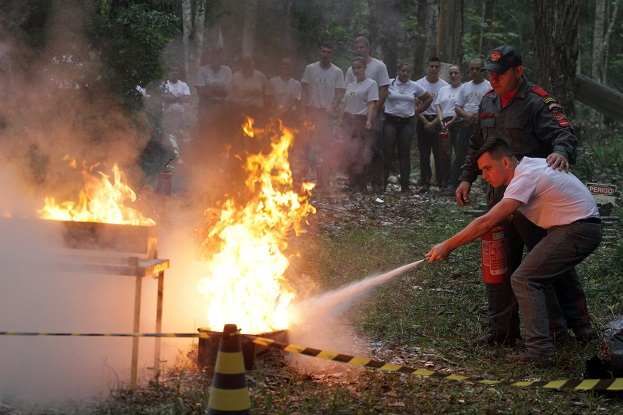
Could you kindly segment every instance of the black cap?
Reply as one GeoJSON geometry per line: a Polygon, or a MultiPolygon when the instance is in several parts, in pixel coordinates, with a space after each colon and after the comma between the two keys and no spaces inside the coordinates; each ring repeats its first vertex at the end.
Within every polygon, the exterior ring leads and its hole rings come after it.
{"type": "Polygon", "coordinates": [[[496,48],[492,51],[486,60],[486,64],[484,68],[495,73],[501,74],[505,72],[510,68],[517,67],[522,65],[522,58],[519,52],[511,46],[505,45],[496,48]]]}

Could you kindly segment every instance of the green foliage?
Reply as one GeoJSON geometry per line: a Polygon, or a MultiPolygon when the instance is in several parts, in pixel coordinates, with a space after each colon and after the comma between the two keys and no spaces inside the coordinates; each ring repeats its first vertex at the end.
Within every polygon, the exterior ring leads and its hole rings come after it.
{"type": "Polygon", "coordinates": [[[166,44],[172,41],[180,32],[181,27],[179,17],[171,12],[150,9],[146,4],[129,4],[127,8],[113,9],[111,2],[105,0],[100,2],[97,12],[92,21],[90,33],[96,46],[102,49],[102,53],[104,65],[102,75],[108,82],[112,90],[119,95],[124,106],[133,111],[142,109],[142,97],[136,89],[136,85],[144,87],[154,80],[162,78],[163,70],[161,66],[160,57],[166,44]]]}

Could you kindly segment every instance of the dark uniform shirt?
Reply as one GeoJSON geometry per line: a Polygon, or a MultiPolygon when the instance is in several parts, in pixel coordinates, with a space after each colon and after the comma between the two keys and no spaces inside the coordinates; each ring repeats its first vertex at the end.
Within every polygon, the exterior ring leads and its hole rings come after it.
{"type": "Polygon", "coordinates": [[[515,156],[520,157],[527,156],[532,157],[545,158],[553,152],[559,153],[567,159],[570,164],[574,164],[576,157],[577,139],[572,128],[559,103],[545,91],[524,78],[514,97],[502,109],[501,98],[492,90],[485,94],[481,102],[474,134],[470,141],[470,149],[459,180],[473,183],[476,179],[479,171],[475,157],[481,147],[488,139],[501,138],[508,143],[515,156]]]}

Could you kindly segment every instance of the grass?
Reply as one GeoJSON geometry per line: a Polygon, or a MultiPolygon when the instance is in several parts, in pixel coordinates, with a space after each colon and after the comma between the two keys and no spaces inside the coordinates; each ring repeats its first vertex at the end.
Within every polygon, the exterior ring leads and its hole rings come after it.
{"type": "MultiPolygon", "coordinates": [[[[423,265],[380,286],[351,309],[349,320],[360,336],[370,344],[370,358],[438,372],[479,378],[520,381],[525,380],[581,379],[586,361],[597,352],[599,341],[584,344],[571,342],[558,348],[555,365],[545,368],[528,365],[508,365],[504,357],[516,348],[473,348],[468,342],[482,333],[482,326],[486,321],[484,287],[480,279],[480,245],[474,243],[454,251],[447,261],[423,265]]],[[[297,368],[276,355],[271,358],[257,361],[255,370],[246,373],[254,414],[514,414],[611,414],[623,411],[620,395],[583,391],[492,386],[339,365],[344,370],[319,372],[297,368]]],[[[458,231],[472,219],[444,197],[435,196],[403,198],[389,193],[383,205],[371,204],[368,197],[341,199],[340,203],[330,197],[317,199],[320,213],[310,220],[310,232],[292,241],[292,250],[301,253],[293,261],[289,272],[301,276],[301,281],[313,280],[318,291],[328,290],[377,272],[388,270],[420,258],[431,246],[458,231]],[[344,212],[334,215],[332,211],[346,204],[358,220],[348,220],[344,212]]],[[[162,378],[134,391],[118,390],[108,400],[89,409],[88,414],[204,414],[208,406],[210,379],[192,368],[174,368],[162,378]]],[[[602,246],[578,268],[586,289],[590,308],[597,328],[614,318],[621,306],[623,283],[621,279],[623,243],[617,242],[602,246]]]]}
{"type": "MultiPolygon", "coordinates": [[[[582,379],[586,360],[595,355],[600,344],[598,340],[585,344],[571,342],[558,348],[554,366],[546,367],[506,363],[505,356],[519,348],[473,348],[469,341],[482,334],[485,322],[486,299],[480,273],[480,250],[477,242],[454,251],[447,261],[422,265],[381,285],[352,307],[347,317],[360,338],[370,346],[367,357],[410,367],[477,378],[518,381],[535,380],[582,379]]],[[[336,369],[316,371],[289,364],[290,355],[270,354],[269,358],[257,361],[255,369],[246,373],[253,414],[333,414],[337,415],[356,414],[611,414],[623,412],[622,394],[618,393],[496,386],[358,368],[336,363],[336,369]]],[[[457,232],[472,219],[448,197],[435,194],[405,197],[389,191],[383,204],[375,203],[371,196],[346,196],[324,195],[313,200],[319,212],[309,219],[308,232],[290,241],[292,261],[286,278],[301,291],[323,292],[382,271],[386,271],[421,258],[432,246],[457,232]]],[[[187,361],[169,370],[161,377],[135,390],[117,389],[106,401],[65,414],[107,415],[204,414],[208,408],[210,378],[187,361]]],[[[623,304],[623,242],[616,240],[602,246],[578,267],[586,292],[595,327],[601,328],[619,314],[623,304]]],[[[475,187],[473,197],[475,207],[484,200],[481,189],[475,187]]],[[[615,223],[610,230],[620,232],[622,224],[615,223]]],[[[621,217],[621,208],[615,207],[614,215],[621,217]]],[[[14,414],[0,407],[0,414],[14,414]]],[[[44,413],[61,415],[56,411],[44,413]]]]}

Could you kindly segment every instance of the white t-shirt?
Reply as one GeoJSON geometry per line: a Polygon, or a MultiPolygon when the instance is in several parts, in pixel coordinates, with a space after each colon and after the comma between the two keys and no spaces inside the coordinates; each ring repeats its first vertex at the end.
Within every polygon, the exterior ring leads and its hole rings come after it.
{"type": "Polygon", "coordinates": [[[388,89],[388,93],[385,104],[385,113],[396,116],[406,118],[412,117],[415,113],[415,104],[416,98],[421,98],[427,91],[420,85],[411,80],[407,80],[407,82],[403,83],[397,78],[391,80],[388,89]]]}
{"type": "MultiPolygon", "coordinates": [[[[179,79],[176,83],[171,83],[168,79],[164,85],[165,93],[172,95],[175,97],[187,96],[191,96],[190,90],[187,84],[179,79]]],[[[174,102],[165,106],[164,110],[168,112],[184,112],[184,105],[178,102],[174,102]]]]}
{"type": "Polygon", "coordinates": [[[451,85],[448,85],[443,87],[439,90],[438,94],[433,104],[435,107],[439,105],[441,109],[443,118],[451,117],[455,117],[455,106],[461,86],[456,87],[456,88],[451,85]]]}
{"type": "Polygon", "coordinates": [[[368,113],[367,103],[371,101],[378,101],[379,97],[378,90],[378,86],[376,82],[369,78],[367,78],[360,82],[352,82],[347,87],[343,98],[344,106],[344,112],[356,115],[367,115],[368,113]]]}
{"type": "Polygon", "coordinates": [[[256,70],[255,70],[253,75],[249,77],[244,76],[241,71],[239,71],[233,74],[230,89],[230,100],[235,103],[242,106],[250,106],[258,108],[264,108],[264,101],[263,96],[267,87],[267,80],[264,74],[256,70]]]}
{"type": "Polygon", "coordinates": [[[474,114],[478,112],[479,105],[485,93],[492,89],[490,82],[485,80],[479,84],[474,84],[473,81],[468,82],[462,85],[456,104],[462,106],[464,111],[469,114],[474,114]]]}
{"type": "MultiPolygon", "coordinates": [[[[208,64],[199,68],[194,86],[203,86],[225,88],[231,83],[232,77],[232,70],[227,66],[221,66],[215,74],[208,64]]],[[[211,100],[222,100],[227,99],[224,97],[212,97],[211,100]]]]}
{"type": "MultiPolygon", "coordinates": [[[[445,86],[450,85],[446,81],[440,78],[434,83],[430,83],[424,76],[415,82],[421,85],[426,91],[430,92],[433,98],[433,104],[435,101],[437,96],[440,89],[445,86]]],[[[428,115],[436,115],[436,107],[432,104],[421,114],[428,115]]]]}
{"type": "MultiPolygon", "coordinates": [[[[371,58],[370,62],[366,64],[365,73],[367,78],[370,78],[377,82],[378,87],[385,86],[390,84],[390,80],[388,74],[386,65],[381,61],[375,58],[371,58]]],[[[349,67],[346,74],[345,79],[346,85],[356,81],[356,77],[352,72],[352,67],[349,67]]]]}
{"type": "Polygon", "coordinates": [[[516,168],[514,176],[504,193],[504,199],[515,199],[523,204],[518,208],[530,221],[545,229],[555,226],[566,225],[578,220],[593,217],[599,217],[599,212],[594,197],[587,188],[577,177],[572,174],[549,167],[545,159],[524,157],[516,168]]]}
{"type": "Polygon", "coordinates": [[[275,76],[268,81],[268,88],[267,95],[271,95],[275,97],[276,102],[278,106],[278,110],[280,110],[291,101],[292,98],[299,99],[301,98],[301,83],[297,80],[291,78],[287,81],[285,81],[279,76],[275,76]]]}
{"type": "Polygon", "coordinates": [[[345,88],[343,71],[338,67],[332,64],[330,68],[324,69],[321,67],[319,61],[306,66],[300,83],[307,84],[309,92],[307,105],[318,108],[330,109],[337,89],[343,89],[345,88]]]}

